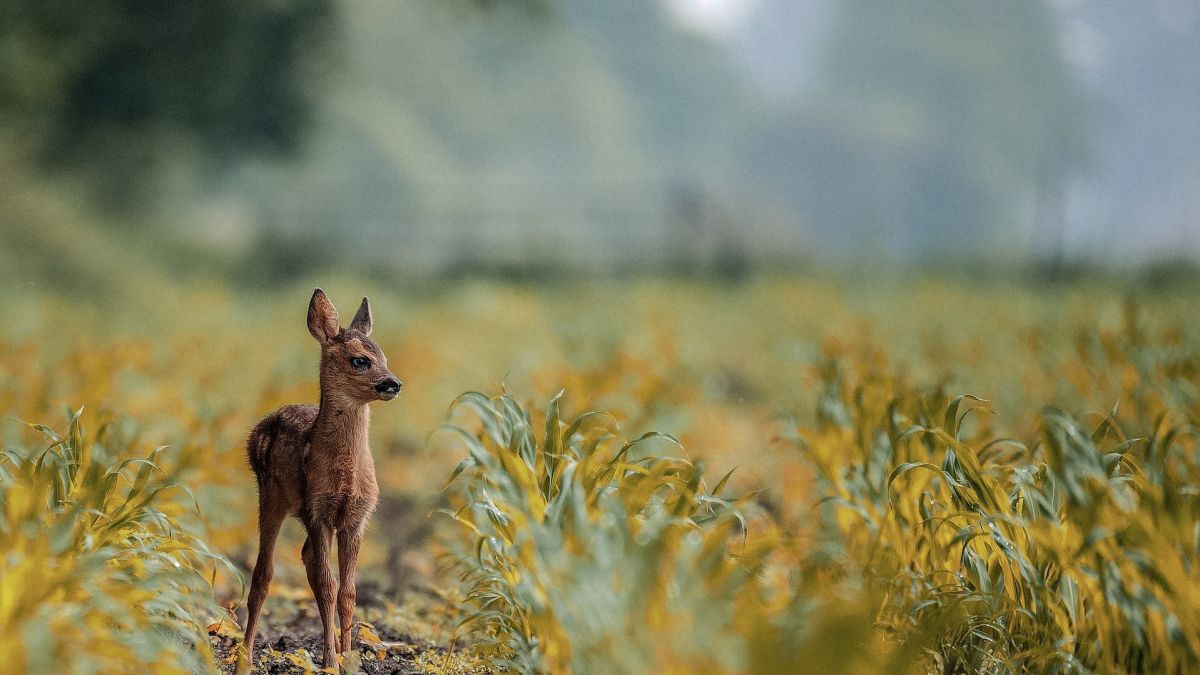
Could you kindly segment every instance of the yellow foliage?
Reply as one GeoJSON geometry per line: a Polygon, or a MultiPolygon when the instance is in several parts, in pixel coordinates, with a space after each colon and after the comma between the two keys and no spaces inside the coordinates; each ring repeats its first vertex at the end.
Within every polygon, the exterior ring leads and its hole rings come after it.
{"type": "MultiPolygon", "coordinates": [[[[495,565],[496,583],[525,590],[538,612],[512,624],[511,633],[538,646],[536,663],[653,663],[660,669],[768,671],[799,659],[824,665],[823,642],[863,657],[841,664],[849,672],[905,663],[927,646],[945,666],[989,634],[988,663],[1125,668],[1177,665],[1197,655],[1193,426],[1200,418],[1200,332],[1194,323],[1195,288],[1143,291],[1118,285],[957,284],[929,279],[889,283],[765,277],[728,287],[681,280],[565,284],[553,289],[472,282],[450,288],[410,291],[346,282],[336,293],[369,293],[377,313],[375,335],[406,387],[402,398],[375,411],[372,440],[384,496],[406,495],[421,515],[443,505],[439,490],[462,458],[460,445],[435,431],[460,391],[504,388],[521,410],[563,388],[569,395],[568,421],[584,410],[604,410],[628,433],[658,428],[679,440],[649,439],[615,462],[614,440],[602,441],[568,478],[564,439],[526,463],[489,445],[501,473],[523,488],[507,502],[488,486],[495,509],[456,514],[487,537],[484,559],[508,550],[512,561],[495,565]],[[705,492],[692,484],[702,463],[723,473],[738,466],[721,494],[756,492],[745,533],[656,524],[705,492]],[[599,556],[594,542],[661,543],[661,554],[574,590],[574,562],[599,556]],[[563,521],[553,498],[563,486],[582,479],[581,521],[563,521]],[[945,415],[958,391],[984,395],[998,414],[964,413],[978,402],[962,400],[951,423],[945,415]],[[744,548],[761,560],[750,583],[730,557],[744,548]],[[533,546],[528,533],[562,526],[565,535],[533,546]],[[714,560],[711,575],[680,569],[695,560],[714,560]],[[645,591],[636,612],[621,608],[636,590],[645,591]],[[626,640],[626,631],[648,626],[655,635],[626,640]],[[912,621],[934,625],[934,637],[913,630],[912,621]],[[871,641],[868,651],[837,639],[871,641]],[[1091,438],[1120,403],[1098,441],[1091,438]],[[699,599],[725,597],[710,610],[699,599]],[[1038,653],[1033,640],[1055,642],[1038,653]]],[[[136,457],[130,437],[170,448],[155,460],[193,492],[159,492],[154,509],[235,562],[249,564],[256,546],[254,490],[241,443],[256,418],[283,403],[316,402],[316,351],[302,319],[311,287],[246,293],[180,287],[125,296],[130,305],[23,292],[13,297],[0,333],[0,411],[5,419],[55,420],[67,405],[87,404],[91,421],[111,420],[102,443],[110,463],[136,457]]],[[[53,548],[53,535],[6,530],[0,627],[33,608],[77,607],[92,602],[69,580],[80,568],[53,548]]],[[[53,672],[72,655],[52,647],[59,634],[34,621],[28,629],[0,631],[0,658],[32,671],[53,672]],[[34,653],[22,646],[39,630],[49,636],[34,653]]],[[[0,518],[46,525],[51,484],[4,482],[0,518]]],[[[413,548],[378,518],[361,556],[364,574],[378,573],[395,550],[413,548]]],[[[275,590],[307,598],[295,529],[285,530],[275,590]]],[[[179,559],[190,554],[171,539],[148,546],[137,529],[105,533],[149,555],[179,559]]],[[[158,571],[138,555],[103,564],[139,580],[158,571]]],[[[0,427],[4,445],[29,454],[31,431],[13,422],[0,427]]],[[[78,631],[113,632],[103,615],[93,612],[63,631],[64,639],[78,631]]],[[[221,598],[239,598],[239,575],[218,567],[214,583],[221,598]]],[[[579,433],[590,444],[608,423],[597,415],[579,433]]],[[[60,536],[98,538],[86,518],[60,536]]],[[[129,604],[156,598],[134,584],[122,595],[129,604]]],[[[513,662],[513,649],[497,644],[488,658],[513,662]]],[[[530,415],[531,430],[544,442],[545,416],[530,415]]],[[[131,489],[140,465],[129,464],[119,489],[131,489]]]]}

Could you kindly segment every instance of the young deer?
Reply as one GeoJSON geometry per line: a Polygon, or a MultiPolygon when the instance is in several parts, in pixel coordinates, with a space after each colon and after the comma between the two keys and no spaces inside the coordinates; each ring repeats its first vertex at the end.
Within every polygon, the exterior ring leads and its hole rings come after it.
{"type": "Polygon", "coordinates": [[[250,589],[245,638],[246,666],[252,665],[256,623],[273,574],[273,551],[282,522],[290,515],[298,517],[308,534],[301,555],[323,624],[323,667],[335,666],[335,654],[351,648],[351,626],[356,597],[355,584],[356,561],[364,528],[378,501],[378,487],[368,443],[369,402],[394,399],[400,392],[401,382],[388,370],[386,357],[370,338],[372,322],[368,299],[364,298],[348,330],[341,329],[338,312],[319,287],[313,294],[308,311],[308,329],[321,346],[320,375],[320,405],[286,405],[262,419],[249,434],[246,451],[258,485],[260,546],[250,589]],[[337,537],[340,581],[335,581],[330,566],[332,540],[337,537]],[[335,634],[333,611],[335,594],[341,630],[340,638],[335,634]]]}

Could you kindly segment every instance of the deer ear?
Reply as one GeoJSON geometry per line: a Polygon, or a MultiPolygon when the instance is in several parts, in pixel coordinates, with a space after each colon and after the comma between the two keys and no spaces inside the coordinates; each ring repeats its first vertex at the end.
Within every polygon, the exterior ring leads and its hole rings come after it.
{"type": "Polygon", "coordinates": [[[364,297],[360,306],[349,328],[360,330],[365,335],[370,336],[372,328],[372,317],[368,298],[364,297]]]}
{"type": "Polygon", "coordinates": [[[324,344],[340,333],[339,315],[336,309],[326,296],[322,289],[316,288],[311,299],[307,317],[309,331],[318,342],[324,344]]]}

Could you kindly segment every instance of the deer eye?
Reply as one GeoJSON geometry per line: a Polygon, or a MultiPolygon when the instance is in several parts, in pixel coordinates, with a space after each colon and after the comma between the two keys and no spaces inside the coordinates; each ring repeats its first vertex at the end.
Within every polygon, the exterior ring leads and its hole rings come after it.
{"type": "Polygon", "coordinates": [[[371,362],[369,358],[358,356],[350,358],[350,365],[357,370],[365,370],[371,366],[371,362]]]}

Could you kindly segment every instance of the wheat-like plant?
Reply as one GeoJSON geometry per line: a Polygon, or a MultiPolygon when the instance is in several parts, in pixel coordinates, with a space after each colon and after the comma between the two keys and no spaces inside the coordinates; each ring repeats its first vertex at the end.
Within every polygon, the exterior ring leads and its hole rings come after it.
{"type": "Polygon", "coordinates": [[[139,667],[159,672],[195,672],[214,668],[204,626],[218,613],[209,581],[215,564],[227,564],[223,557],[211,552],[187,523],[186,505],[194,504],[186,487],[160,465],[165,452],[161,447],[142,457],[129,457],[110,427],[103,427],[92,439],[84,434],[80,410],[71,415],[66,433],[60,434],[43,425],[32,425],[48,442],[42,448],[8,448],[0,453],[0,661],[7,672],[52,673],[126,672],[139,667]]]}

